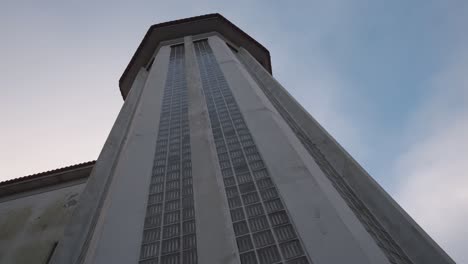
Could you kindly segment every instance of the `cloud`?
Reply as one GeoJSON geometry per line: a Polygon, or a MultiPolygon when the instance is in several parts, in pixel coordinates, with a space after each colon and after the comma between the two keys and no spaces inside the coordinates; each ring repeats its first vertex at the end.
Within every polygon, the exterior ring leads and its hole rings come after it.
{"type": "Polygon", "coordinates": [[[367,124],[358,123],[354,115],[346,111],[352,106],[352,102],[360,101],[355,94],[349,93],[353,88],[349,80],[340,71],[339,63],[326,51],[329,46],[338,46],[344,50],[348,49],[339,43],[349,41],[355,31],[355,15],[357,11],[354,6],[340,0],[335,0],[324,3],[303,5],[300,10],[289,5],[277,6],[273,13],[275,19],[271,21],[271,26],[267,35],[263,34],[264,28],[253,28],[253,35],[271,51],[274,76],[311,115],[342,145],[359,160],[364,160],[368,152],[367,145],[361,141],[363,131],[367,124]],[[287,18],[289,23],[283,22],[281,18],[287,18]],[[305,25],[308,30],[303,30],[305,25]],[[303,25],[295,27],[291,25],[303,25]]]}
{"type": "Polygon", "coordinates": [[[459,52],[457,57],[435,76],[430,83],[427,97],[411,119],[409,142],[413,142],[405,153],[398,158],[395,167],[395,175],[399,175],[400,183],[397,193],[397,199],[408,212],[446,251],[454,260],[460,263],[468,263],[468,254],[465,249],[468,244],[468,229],[466,229],[466,220],[468,216],[468,101],[468,50],[459,52]]]}

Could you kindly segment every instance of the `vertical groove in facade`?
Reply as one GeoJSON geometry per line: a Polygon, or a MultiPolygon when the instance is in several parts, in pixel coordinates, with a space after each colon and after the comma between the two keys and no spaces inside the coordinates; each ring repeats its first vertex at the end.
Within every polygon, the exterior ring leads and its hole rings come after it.
{"type": "Polygon", "coordinates": [[[318,165],[323,172],[331,182],[340,195],[345,201],[368,232],[382,250],[391,263],[396,264],[412,264],[412,262],[401,248],[392,238],[361,200],[343,178],[328,161],[317,146],[312,141],[280,102],[256,75],[255,71],[245,59],[235,51],[232,51],[238,59],[248,70],[250,74],[256,81],[258,85],[266,96],[283,118],[288,125],[293,131],[299,140],[318,165]]]}
{"type": "Polygon", "coordinates": [[[187,87],[186,83],[184,49],[183,44],[171,47],[167,79],[165,84],[155,155],[147,205],[139,264],[175,264],[179,263],[196,264],[197,259],[192,176],[190,134],[188,115],[187,87]]]}
{"type": "Polygon", "coordinates": [[[233,227],[242,264],[259,264],[273,263],[306,264],[310,263],[282,201],[248,129],[237,104],[207,41],[203,40],[194,43],[204,93],[208,109],[210,121],[227,198],[233,227]]]}

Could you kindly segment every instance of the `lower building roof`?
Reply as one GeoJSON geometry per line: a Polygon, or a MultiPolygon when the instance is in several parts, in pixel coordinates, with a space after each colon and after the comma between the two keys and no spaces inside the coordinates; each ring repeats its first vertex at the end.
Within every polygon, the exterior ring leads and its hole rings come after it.
{"type": "Polygon", "coordinates": [[[65,167],[21,177],[0,182],[0,197],[2,197],[14,194],[21,192],[28,191],[49,186],[63,183],[86,178],[90,175],[92,168],[94,167],[95,161],[86,162],[65,167]]]}

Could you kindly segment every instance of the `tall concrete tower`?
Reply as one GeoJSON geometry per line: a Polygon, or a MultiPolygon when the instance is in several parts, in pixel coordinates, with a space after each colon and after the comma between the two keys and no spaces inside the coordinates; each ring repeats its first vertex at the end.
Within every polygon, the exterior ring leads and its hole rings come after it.
{"type": "Polygon", "coordinates": [[[120,89],[125,102],[81,195],[79,203],[50,261],[55,264],[71,263],[210,264],[247,264],[286,263],[291,264],[380,263],[407,264],[454,263],[445,253],[314,119],[310,116],[272,76],[269,51],[218,13],[152,25],[120,79],[120,89]]]}

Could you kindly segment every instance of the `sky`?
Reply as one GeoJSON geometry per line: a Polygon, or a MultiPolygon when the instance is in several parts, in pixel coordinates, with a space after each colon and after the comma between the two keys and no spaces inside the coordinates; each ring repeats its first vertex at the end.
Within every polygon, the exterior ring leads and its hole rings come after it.
{"type": "Polygon", "coordinates": [[[218,1],[88,1],[40,1],[4,0],[0,9],[0,76],[1,90],[0,119],[2,123],[0,142],[0,181],[96,159],[123,102],[118,87],[118,80],[150,25],[171,20],[215,12],[220,13],[268,48],[272,56],[273,74],[283,85],[424,229],[457,263],[468,263],[468,230],[465,223],[468,218],[468,80],[468,1],[363,1],[339,0],[317,1],[218,1]]]}

